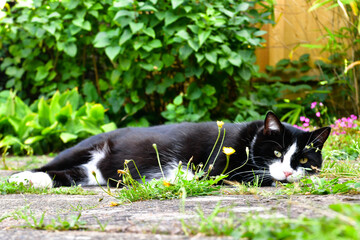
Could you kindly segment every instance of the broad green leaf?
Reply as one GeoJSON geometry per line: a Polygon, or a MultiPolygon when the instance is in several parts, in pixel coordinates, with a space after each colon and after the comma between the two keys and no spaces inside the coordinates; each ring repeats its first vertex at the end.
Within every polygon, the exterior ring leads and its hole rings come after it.
{"type": "Polygon", "coordinates": [[[183,96],[181,95],[177,95],[179,96],[176,96],[173,102],[174,102],[174,104],[178,106],[182,104],[183,102],[183,96]]]}
{"type": "Polygon", "coordinates": [[[108,57],[112,62],[119,53],[120,51],[120,46],[114,45],[110,46],[109,46],[105,48],[105,52],[108,57]]]}
{"type": "Polygon", "coordinates": [[[177,32],[176,35],[177,36],[178,36],[185,40],[189,40],[190,39],[190,35],[188,34],[186,30],[181,30],[177,32]]]}
{"type": "Polygon", "coordinates": [[[44,139],[44,136],[38,135],[39,136],[35,136],[27,138],[24,142],[26,144],[30,145],[34,143],[38,142],[44,139]]]}
{"type": "Polygon", "coordinates": [[[122,33],[122,34],[119,41],[119,45],[123,45],[124,43],[130,39],[131,39],[132,35],[130,31],[127,29],[122,33]]]}
{"type": "Polygon", "coordinates": [[[241,55],[239,54],[234,53],[236,52],[232,52],[230,56],[227,60],[233,65],[239,67],[240,67],[240,66],[242,62],[241,55]]]}
{"type": "Polygon", "coordinates": [[[164,54],[162,57],[162,61],[165,65],[165,66],[169,67],[170,66],[174,63],[175,59],[176,58],[172,55],[168,54],[164,54]]]}
{"type": "Polygon", "coordinates": [[[175,9],[185,1],[183,0],[171,0],[172,8],[175,9]]]}
{"type": "Polygon", "coordinates": [[[152,51],[153,49],[162,47],[162,44],[160,40],[156,39],[155,39],[151,41],[142,46],[142,48],[148,52],[152,51]]]}
{"type": "Polygon", "coordinates": [[[171,24],[177,20],[177,19],[181,17],[182,16],[178,14],[174,14],[172,11],[168,10],[165,14],[165,26],[167,26],[171,24]]]}
{"type": "Polygon", "coordinates": [[[191,48],[187,45],[183,45],[185,46],[180,47],[179,52],[179,56],[181,60],[186,60],[190,55],[193,52],[192,48],[191,48]]]}
{"type": "Polygon", "coordinates": [[[65,143],[69,142],[78,138],[79,137],[75,134],[70,133],[66,132],[64,132],[60,134],[60,139],[65,143]]]}
{"type": "Polygon", "coordinates": [[[41,27],[50,33],[50,34],[54,35],[56,30],[56,29],[55,25],[51,24],[49,25],[44,25],[41,27]]]}
{"type": "Polygon", "coordinates": [[[76,55],[77,51],[77,47],[75,43],[71,42],[72,43],[66,43],[64,46],[64,52],[71,57],[74,57],[76,55]]]}
{"type": "Polygon", "coordinates": [[[196,52],[199,50],[200,46],[198,41],[194,39],[190,39],[189,41],[188,39],[188,43],[191,48],[196,52]]]}
{"type": "Polygon", "coordinates": [[[199,43],[201,47],[203,44],[211,34],[211,30],[203,31],[201,30],[198,37],[199,37],[199,43]]]}
{"type": "Polygon", "coordinates": [[[109,132],[117,129],[117,127],[115,123],[111,122],[112,123],[105,124],[100,127],[104,132],[109,132]]]}
{"type": "Polygon", "coordinates": [[[242,11],[240,12],[247,11],[250,6],[250,4],[245,2],[242,3],[241,2],[238,6],[237,4],[236,11],[237,12],[242,11]]]}
{"type": "Polygon", "coordinates": [[[98,48],[102,48],[108,46],[110,43],[108,36],[106,32],[98,32],[93,42],[94,46],[94,47],[98,48]]]}
{"type": "Polygon", "coordinates": [[[35,78],[34,80],[38,82],[38,81],[42,81],[43,80],[48,76],[49,72],[49,70],[45,67],[47,66],[39,66],[37,69],[36,73],[35,78]]]}
{"type": "Polygon", "coordinates": [[[119,60],[119,62],[121,70],[126,71],[128,71],[130,69],[131,65],[131,60],[126,58],[123,58],[119,60]]]}
{"type": "Polygon", "coordinates": [[[186,97],[191,100],[195,100],[201,97],[202,93],[201,89],[199,88],[195,82],[194,82],[192,83],[191,83],[187,89],[186,97]]]}
{"type": "Polygon", "coordinates": [[[132,34],[134,34],[138,32],[138,31],[144,27],[144,23],[141,22],[141,23],[130,22],[130,28],[132,32],[132,34]]]}
{"type": "Polygon", "coordinates": [[[41,131],[41,135],[43,136],[45,135],[52,134],[57,131],[56,128],[58,124],[58,122],[54,122],[51,126],[45,128],[41,131]]]}
{"type": "Polygon", "coordinates": [[[145,34],[153,38],[155,38],[156,35],[154,30],[151,28],[144,28],[143,31],[145,34]]]}
{"type": "Polygon", "coordinates": [[[205,53],[205,58],[210,62],[214,64],[218,63],[217,62],[217,53],[214,51],[213,51],[209,53],[205,53]]]}
{"type": "Polygon", "coordinates": [[[43,97],[40,99],[38,103],[38,112],[39,122],[41,126],[46,127],[50,125],[49,117],[50,111],[49,105],[46,102],[43,97]]]}
{"type": "Polygon", "coordinates": [[[94,104],[91,108],[89,113],[90,117],[91,117],[97,121],[103,120],[105,115],[105,111],[104,107],[100,104],[94,104]]]}
{"type": "Polygon", "coordinates": [[[54,123],[55,121],[55,116],[61,109],[61,107],[59,103],[60,98],[60,94],[57,90],[51,99],[49,109],[50,107],[50,113],[49,120],[50,118],[50,123],[54,123]]]}

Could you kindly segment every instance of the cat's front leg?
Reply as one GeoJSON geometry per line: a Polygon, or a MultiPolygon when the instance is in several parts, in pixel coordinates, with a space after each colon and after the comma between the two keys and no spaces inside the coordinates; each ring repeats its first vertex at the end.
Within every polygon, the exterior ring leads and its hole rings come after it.
{"type": "Polygon", "coordinates": [[[26,171],[14,174],[9,177],[8,182],[14,182],[19,184],[22,183],[28,186],[32,186],[36,188],[52,188],[53,186],[53,182],[51,178],[48,173],[40,172],[39,172],[26,171]]]}

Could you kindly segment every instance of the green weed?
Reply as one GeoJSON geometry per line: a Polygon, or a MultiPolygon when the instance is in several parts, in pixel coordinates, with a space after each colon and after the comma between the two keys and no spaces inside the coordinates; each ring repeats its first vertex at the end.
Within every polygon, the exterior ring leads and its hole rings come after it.
{"type": "Polygon", "coordinates": [[[318,195],[333,194],[360,194],[360,181],[351,180],[341,183],[338,178],[333,179],[329,179],[316,177],[311,177],[303,179],[299,182],[283,184],[281,189],[280,189],[275,193],[280,194],[289,194],[287,195],[296,194],[314,194],[318,195]]]}
{"type": "Polygon", "coordinates": [[[37,188],[30,186],[25,185],[22,183],[8,182],[5,180],[0,180],[0,193],[1,195],[8,194],[20,194],[24,193],[33,194],[54,194],[75,195],[93,195],[96,193],[92,191],[85,190],[80,186],[65,187],[53,188],[37,188]]]}
{"type": "Polygon", "coordinates": [[[182,225],[184,232],[188,235],[227,236],[231,236],[235,239],[294,239],[303,240],[322,239],[326,240],[339,239],[354,240],[360,238],[360,205],[340,204],[330,205],[331,217],[311,218],[302,217],[297,219],[283,218],[268,218],[257,216],[250,214],[244,217],[238,217],[228,208],[223,208],[218,205],[207,217],[202,210],[198,210],[199,221],[182,221],[182,225]]]}
{"type": "Polygon", "coordinates": [[[45,210],[40,217],[36,217],[34,213],[29,206],[24,207],[24,208],[14,212],[12,216],[16,221],[21,219],[25,221],[25,224],[20,227],[42,230],[76,230],[83,229],[86,223],[85,221],[80,221],[81,213],[77,215],[72,215],[63,219],[59,215],[55,218],[50,220],[51,223],[45,225],[45,210]]]}

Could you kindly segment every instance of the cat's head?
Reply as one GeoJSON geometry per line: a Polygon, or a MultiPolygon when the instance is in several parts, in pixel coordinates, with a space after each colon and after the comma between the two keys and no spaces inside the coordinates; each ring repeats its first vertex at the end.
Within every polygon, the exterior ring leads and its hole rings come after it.
{"type": "MultiPolygon", "coordinates": [[[[272,181],[292,182],[300,180],[306,174],[314,174],[320,171],[322,164],[322,157],[321,150],[331,131],[331,127],[325,127],[317,129],[311,132],[307,132],[296,128],[286,123],[281,123],[274,113],[270,112],[266,115],[263,127],[259,129],[251,144],[250,151],[250,160],[264,172],[263,180],[267,182],[272,181]]],[[[259,170],[259,176],[261,170],[259,170]]]]}

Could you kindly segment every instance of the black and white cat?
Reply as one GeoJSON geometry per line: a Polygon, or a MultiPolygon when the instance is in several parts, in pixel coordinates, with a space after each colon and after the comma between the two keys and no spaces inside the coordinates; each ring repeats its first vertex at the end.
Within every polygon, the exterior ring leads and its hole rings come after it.
{"type": "MultiPolygon", "coordinates": [[[[184,123],[143,128],[123,128],[114,131],[93,136],[62,152],[52,161],[40,168],[15,174],[9,178],[9,182],[20,182],[29,183],[36,187],[53,187],[77,185],[98,185],[92,173],[95,172],[99,184],[106,185],[109,179],[120,179],[117,169],[124,169],[124,161],[133,159],[142,176],[149,180],[162,177],[153,144],[156,144],[160,156],[161,164],[166,179],[170,181],[174,178],[178,168],[179,161],[182,161],[185,171],[188,160],[192,158],[195,165],[206,162],[218,135],[218,126],[214,121],[204,123],[184,123]]],[[[281,123],[274,113],[269,112],[264,121],[257,121],[231,124],[227,123],[222,127],[227,129],[223,146],[234,148],[236,152],[230,156],[230,161],[226,172],[236,169],[228,175],[227,180],[242,182],[252,182],[257,177],[262,186],[271,185],[274,181],[291,182],[299,180],[306,174],[314,174],[320,170],[322,163],[321,150],[331,131],[330,127],[321,128],[311,132],[302,131],[286,123],[281,123]],[[248,146],[249,154],[245,153],[248,146]]],[[[214,176],[222,173],[226,164],[226,154],[220,153],[210,173],[214,176]]],[[[128,166],[133,179],[140,179],[133,163],[129,161],[128,166]]],[[[214,162],[215,155],[213,154],[207,167],[214,162]]],[[[190,168],[187,177],[192,178],[194,174],[190,168]]],[[[116,181],[109,181],[109,185],[116,186],[116,181]]],[[[215,149],[216,154],[220,146],[220,140],[215,149]]]]}

